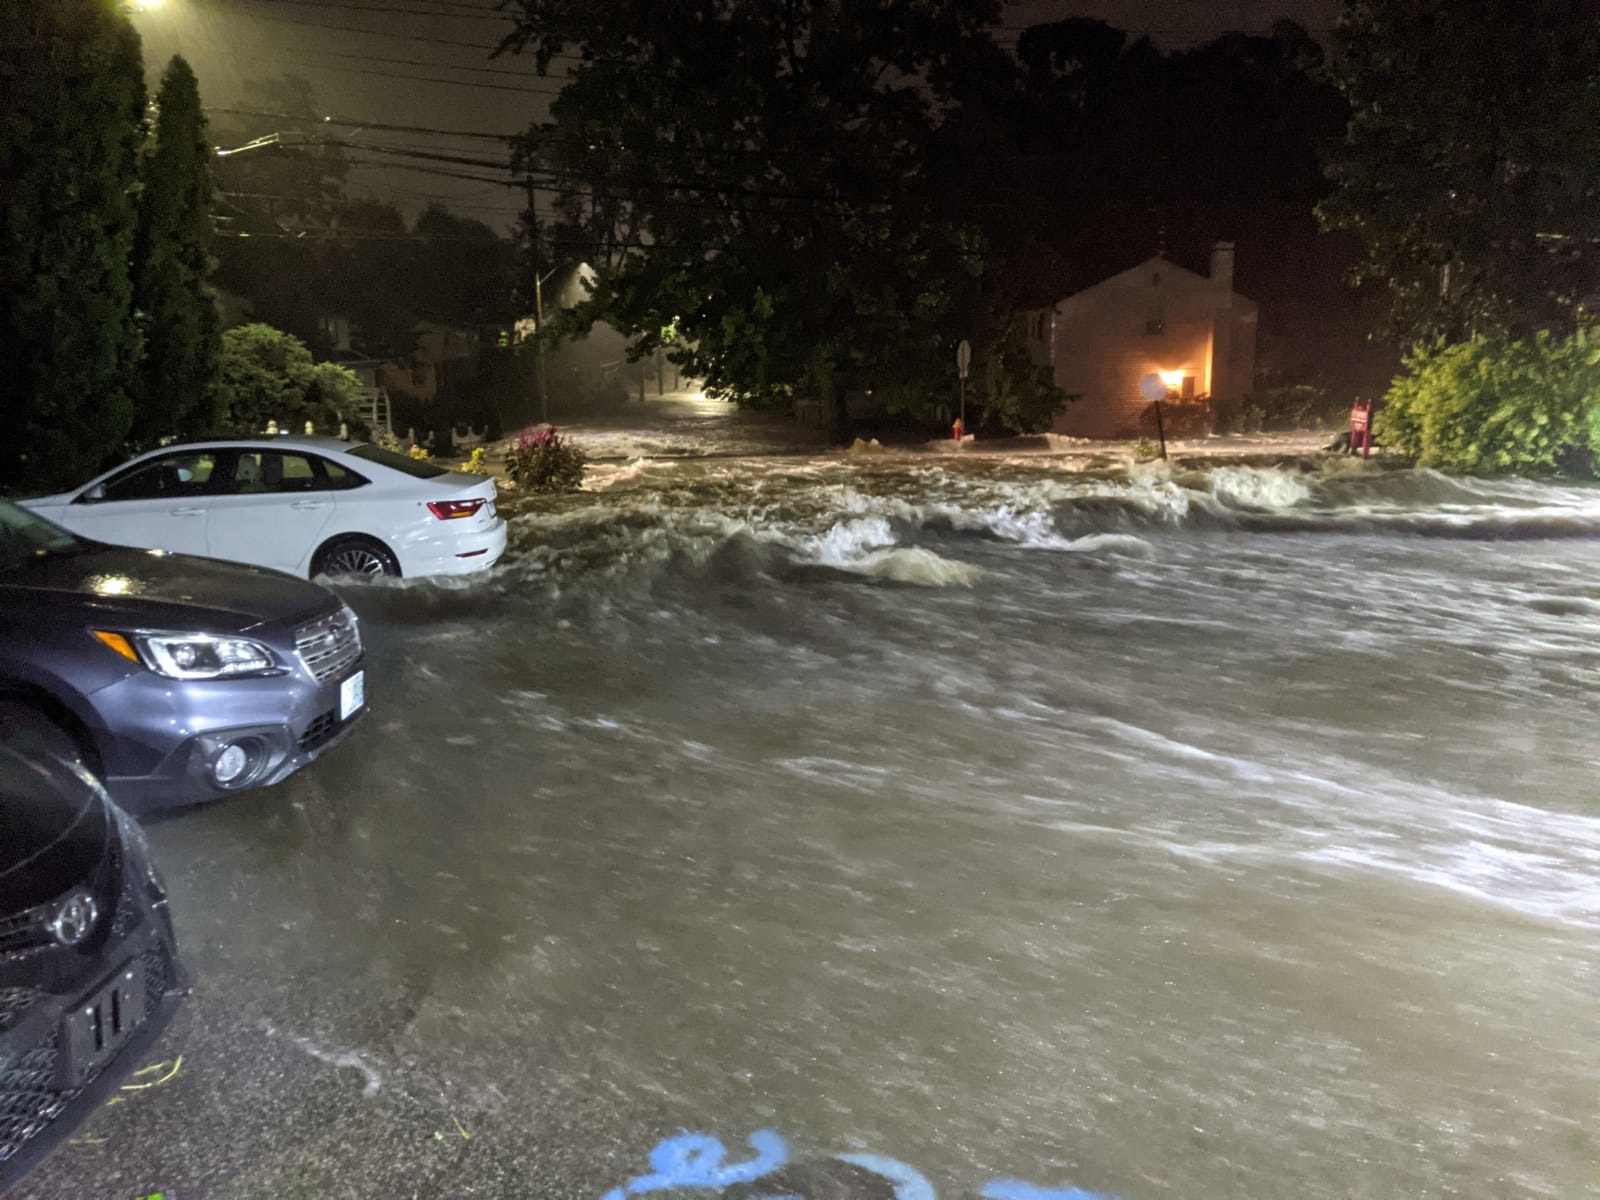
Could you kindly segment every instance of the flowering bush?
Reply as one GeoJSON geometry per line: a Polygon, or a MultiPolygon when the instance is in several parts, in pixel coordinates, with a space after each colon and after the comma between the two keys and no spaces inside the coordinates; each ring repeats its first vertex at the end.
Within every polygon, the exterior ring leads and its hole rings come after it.
{"type": "Polygon", "coordinates": [[[546,425],[523,430],[506,454],[506,473],[518,487],[532,492],[555,493],[576,491],[581,487],[584,471],[585,458],[582,451],[561,438],[555,427],[546,425]]]}
{"type": "Polygon", "coordinates": [[[473,449],[469,458],[459,469],[463,472],[478,475],[487,475],[491,473],[487,462],[484,449],[480,446],[473,449]]]}
{"type": "Polygon", "coordinates": [[[421,460],[426,460],[431,457],[428,449],[422,445],[414,443],[409,447],[407,452],[412,459],[421,460]]]}

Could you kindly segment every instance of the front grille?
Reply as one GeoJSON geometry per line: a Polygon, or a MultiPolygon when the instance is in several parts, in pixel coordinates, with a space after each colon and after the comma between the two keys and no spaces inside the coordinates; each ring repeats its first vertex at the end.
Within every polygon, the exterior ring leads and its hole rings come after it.
{"type": "Polygon", "coordinates": [[[22,987],[0,988],[0,1033],[11,1027],[43,993],[35,989],[22,987]]]}
{"type": "Polygon", "coordinates": [[[52,939],[48,931],[48,926],[56,901],[52,901],[0,919],[0,956],[32,949],[48,944],[52,939]]]}
{"type": "MultiPolygon", "coordinates": [[[[56,943],[50,925],[59,907],[74,888],[45,903],[0,919],[0,956],[28,953],[56,943]]],[[[121,858],[118,841],[113,840],[101,862],[84,883],[98,908],[96,932],[111,914],[112,881],[121,877],[121,858]]],[[[115,919],[122,920],[127,909],[127,896],[119,896],[115,903],[115,919]]],[[[112,936],[119,937],[127,931],[114,928],[112,936]]]]}
{"type": "Polygon", "coordinates": [[[140,884],[135,871],[122,871],[122,884],[116,900],[116,908],[112,923],[111,936],[114,941],[119,941],[129,935],[137,925],[141,916],[141,909],[137,892],[140,884]]]}
{"type": "Polygon", "coordinates": [[[166,953],[158,944],[143,952],[141,960],[144,976],[146,1010],[154,1010],[165,996],[171,982],[169,961],[166,953]]]}
{"type": "Polygon", "coordinates": [[[299,748],[304,752],[313,751],[330,740],[339,732],[340,724],[336,710],[328,710],[314,719],[298,739],[299,748]]]}
{"type": "MultiPolygon", "coordinates": [[[[105,1064],[93,1070],[78,1088],[58,1088],[59,1032],[53,1032],[49,1038],[10,1063],[0,1063],[0,1164],[4,1163],[49,1126],[100,1073],[105,1064]]],[[[139,956],[144,978],[146,1012],[152,1016],[169,991],[172,981],[169,959],[162,945],[153,945],[139,956]]],[[[0,989],[0,1014],[14,992],[22,992],[26,989],[0,989]]],[[[39,993],[28,993],[28,1000],[43,996],[39,993]]],[[[0,1019],[0,1030],[6,1027],[0,1019]]]]}
{"type": "Polygon", "coordinates": [[[296,633],[296,651],[308,671],[320,682],[326,682],[342,674],[361,657],[362,650],[359,632],[354,614],[347,609],[342,610],[300,628],[296,633]]]}
{"type": "Polygon", "coordinates": [[[60,1115],[78,1094],[79,1089],[57,1090],[58,1035],[52,1034],[50,1039],[0,1069],[0,1163],[7,1161],[60,1115]]]}

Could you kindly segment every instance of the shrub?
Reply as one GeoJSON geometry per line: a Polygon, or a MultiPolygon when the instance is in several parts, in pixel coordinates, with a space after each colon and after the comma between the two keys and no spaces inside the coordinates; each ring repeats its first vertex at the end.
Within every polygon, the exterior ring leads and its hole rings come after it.
{"type": "Polygon", "coordinates": [[[347,368],[331,363],[314,363],[309,350],[295,337],[267,325],[253,324],[227,330],[222,336],[218,389],[224,432],[237,435],[257,435],[273,420],[280,429],[299,431],[309,421],[317,428],[332,429],[353,418],[359,406],[359,381],[347,368]]]}
{"type": "Polygon", "coordinates": [[[1146,437],[1140,437],[1136,443],[1134,449],[1134,462],[1141,463],[1155,461],[1161,457],[1161,448],[1157,442],[1146,437]]]}
{"type": "Polygon", "coordinates": [[[421,460],[428,460],[431,456],[430,451],[424,446],[420,444],[414,443],[408,447],[407,452],[412,459],[421,460]]]}
{"type": "Polygon", "coordinates": [[[467,461],[463,463],[459,469],[463,472],[478,475],[490,475],[490,469],[487,462],[484,448],[480,446],[473,449],[467,461]]]}
{"type": "Polygon", "coordinates": [[[1424,465],[1466,472],[1593,472],[1595,449],[1600,446],[1600,351],[1590,330],[1582,330],[1562,339],[1543,331],[1528,341],[1478,334],[1466,342],[1418,347],[1406,358],[1406,373],[1394,381],[1374,422],[1377,440],[1424,465]]]}
{"type": "Polygon", "coordinates": [[[585,458],[582,450],[563,440],[555,427],[546,425],[523,430],[506,454],[506,473],[519,488],[532,492],[553,493],[577,491],[581,487],[585,466],[585,458]]]}

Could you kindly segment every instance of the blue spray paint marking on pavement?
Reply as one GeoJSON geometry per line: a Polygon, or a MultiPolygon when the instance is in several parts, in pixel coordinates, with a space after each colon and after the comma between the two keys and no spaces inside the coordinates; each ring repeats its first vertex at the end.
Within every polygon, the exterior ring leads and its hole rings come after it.
{"type": "Polygon", "coordinates": [[[1071,1187],[1061,1188],[1043,1187],[1017,1179],[998,1179],[986,1185],[980,1194],[988,1200],[1115,1200],[1103,1193],[1094,1193],[1071,1187]]]}
{"type": "Polygon", "coordinates": [[[894,1182],[896,1200],[937,1200],[934,1188],[922,1174],[903,1162],[874,1154],[843,1154],[836,1156],[842,1161],[862,1167],[894,1182]]]}
{"type": "MultiPolygon", "coordinates": [[[[732,1185],[751,1183],[789,1163],[787,1142],[773,1130],[757,1130],[746,1140],[757,1156],[743,1163],[723,1165],[726,1152],[722,1141],[711,1135],[686,1133],[661,1141],[648,1155],[652,1173],[639,1176],[622,1187],[607,1192],[601,1200],[625,1200],[629,1196],[675,1188],[697,1188],[720,1191],[732,1185]]],[[[927,1178],[905,1162],[874,1154],[840,1154],[832,1157],[883,1177],[893,1183],[895,1200],[937,1200],[937,1193],[927,1178]]],[[[998,1178],[985,1185],[979,1194],[986,1200],[1117,1200],[1112,1196],[1071,1187],[1048,1187],[1013,1178],[998,1178]]],[[[758,1194],[748,1200],[805,1200],[791,1194],[758,1194]]]]}
{"type": "Polygon", "coordinates": [[[733,1184],[748,1183],[784,1165],[788,1159],[786,1144],[781,1136],[770,1130],[759,1130],[749,1136],[748,1143],[758,1156],[746,1162],[728,1166],[722,1165],[726,1151],[721,1141],[714,1136],[688,1133],[664,1140],[650,1152],[649,1161],[654,1173],[637,1177],[621,1188],[606,1193],[602,1200],[622,1200],[629,1195],[678,1187],[694,1187],[721,1190],[733,1184]]]}

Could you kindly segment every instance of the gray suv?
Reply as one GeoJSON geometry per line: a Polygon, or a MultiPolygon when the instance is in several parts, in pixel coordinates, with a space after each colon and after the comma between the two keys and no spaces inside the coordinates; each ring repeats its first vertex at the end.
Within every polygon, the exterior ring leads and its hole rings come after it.
{"type": "Polygon", "coordinates": [[[274,571],[165,552],[114,547],[79,537],[14,504],[0,499],[0,742],[31,756],[51,754],[77,759],[101,777],[115,800],[135,810],[199,802],[278,782],[339,742],[365,711],[363,652],[356,616],[327,588],[274,571]]]}

